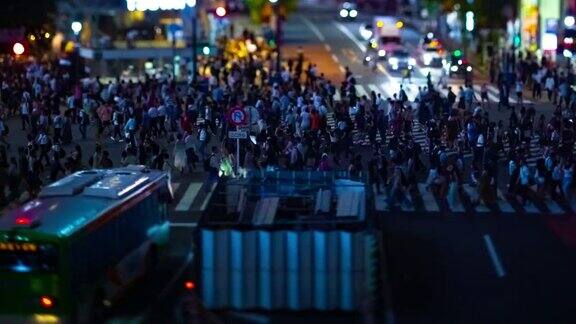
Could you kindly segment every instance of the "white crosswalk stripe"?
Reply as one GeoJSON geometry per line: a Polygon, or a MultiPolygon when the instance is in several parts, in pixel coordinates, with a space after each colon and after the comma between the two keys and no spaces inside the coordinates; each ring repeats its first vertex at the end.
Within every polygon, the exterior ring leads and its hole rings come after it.
{"type": "Polygon", "coordinates": [[[440,209],[438,205],[434,196],[430,190],[425,188],[425,184],[419,183],[418,186],[419,191],[421,194],[424,205],[428,207],[430,211],[434,212],[438,212],[440,209]]]}
{"type": "Polygon", "coordinates": [[[185,192],[182,196],[175,208],[175,211],[186,211],[190,209],[194,200],[196,197],[202,186],[202,183],[192,182],[188,185],[188,186],[185,192]]]}
{"type": "MultiPolygon", "coordinates": [[[[538,207],[533,201],[523,206],[512,197],[513,204],[498,188],[498,199],[493,206],[488,206],[482,201],[478,199],[478,187],[473,187],[467,184],[463,184],[464,195],[469,196],[470,204],[465,206],[460,199],[452,206],[447,199],[438,199],[437,194],[432,191],[427,189],[424,183],[418,183],[417,190],[421,197],[421,201],[417,207],[415,200],[406,192],[411,204],[402,203],[398,201],[395,206],[390,206],[388,198],[385,194],[377,194],[375,188],[373,188],[374,198],[374,207],[376,211],[380,211],[423,212],[432,214],[437,213],[453,213],[457,214],[472,213],[480,215],[505,214],[522,214],[545,215],[561,215],[566,213],[563,207],[559,205],[556,201],[549,199],[545,199],[540,202],[538,207]],[[443,207],[437,202],[444,200],[443,207]]],[[[575,201],[573,205],[576,205],[575,201]]]]}
{"type": "Polygon", "coordinates": [[[366,91],[364,87],[365,86],[359,85],[357,84],[356,86],[355,84],[356,94],[359,97],[365,96],[369,98],[369,94],[366,91]]]}
{"type": "MultiPolygon", "coordinates": [[[[490,86],[488,86],[488,93],[487,91],[488,98],[490,102],[498,102],[499,100],[499,98],[497,94],[496,95],[491,91],[490,90],[490,86]]],[[[478,100],[481,100],[481,86],[479,85],[474,85],[473,88],[475,92],[475,94],[478,100]]]]}
{"type": "Polygon", "coordinates": [[[340,89],[336,89],[334,96],[334,100],[337,101],[341,101],[342,99],[340,89]]]}
{"type": "Polygon", "coordinates": [[[374,91],[375,94],[382,93],[382,91],[374,84],[370,84],[367,86],[370,91],[374,91]]]}

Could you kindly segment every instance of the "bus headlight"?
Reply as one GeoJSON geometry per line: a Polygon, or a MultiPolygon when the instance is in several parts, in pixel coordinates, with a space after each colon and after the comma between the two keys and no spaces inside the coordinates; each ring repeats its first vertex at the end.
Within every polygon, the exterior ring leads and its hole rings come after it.
{"type": "Polygon", "coordinates": [[[344,18],[348,17],[348,11],[345,9],[341,9],[340,11],[340,15],[343,19],[344,18]]]}
{"type": "Polygon", "coordinates": [[[378,55],[379,57],[383,57],[386,56],[386,51],[382,49],[378,50],[378,55]]]}
{"type": "Polygon", "coordinates": [[[353,18],[357,17],[358,13],[357,10],[353,9],[349,11],[349,15],[352,19],[353,18]]]}

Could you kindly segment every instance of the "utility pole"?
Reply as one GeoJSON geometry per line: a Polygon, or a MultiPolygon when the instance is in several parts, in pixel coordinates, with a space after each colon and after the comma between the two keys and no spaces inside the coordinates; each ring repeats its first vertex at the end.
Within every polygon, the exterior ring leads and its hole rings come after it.
{"type": "Polygon", "coordinates": [[[194,83],[197,79],[197,55],[198,57],[197,50],[197,13],[198,3],[196,2],[194,6],[193,5],[191,9],[192,15],[191,15],[192,43],[192,79],[194,83]]]}

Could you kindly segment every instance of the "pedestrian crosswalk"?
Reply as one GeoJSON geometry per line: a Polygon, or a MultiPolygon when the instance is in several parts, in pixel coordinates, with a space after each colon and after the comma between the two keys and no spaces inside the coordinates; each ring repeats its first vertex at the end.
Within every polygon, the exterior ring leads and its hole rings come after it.
{"type": "Polygon", "coordinates": [[[386,194],[379,193],[373,187],[374,199],[374,207],[376,211],[383,212],[421,212],[427,214],[453,213],[462,214],[497,215],[499,214],[562,215],[575,212],[576,203],[568,203],[564,201],[557,201],[550,198],[541,199],[536,197],[524,204],[516,197],[504,195],[502,191],[498,188],[497,199],[494,203],[488,204],[481,200],[476,187],[463,183],[461,192],[452,197],[440,197],[434,190],[428,189],[424,183],[420,183],[410,192],[402,192],[400,196],[404,195],[406,199],[399,198],[399,195],[395,195],[396,201],[392,201],[386,194]]]}
{"type": "Polygon", "coordinates": [[[206,210],[217,183],[216,182],[200,181],[190,181],[186,179],[178,180],[171,183],[174,200],[173,205],[173,212],[177,213],[200,212],[206,210]]]}
{"type": "MultiPolygon", "coordinates": [[[[525,158],[527,165],[531,167],[535,167],[539,159],[543,158],[544,151],[541,145],[540,137],[537,133],[530,136],[529,150],[527,150],[525,158]]],[[[419,144],[423,151],[423,152],[428,153],[429,149],[429,142],[427,138],[427,126],[423,125],[419,121],[415,120],[412,124],[411,136],[414,141],[419,144]]],[[[372,145],[368,133],[360,130],[355,125],[352,131],[352,136],[355,145],[368,146],[372,145]]],[[[510,142],[504,141],[502,150],[498,153],[500,159],[505,159],[510,149],[510,142]]],[[[327,118],[327,123],[333,130],[336,126],[337,122],[333,113],[328,113],[327,118]]],[[[457,153],[456,152],[455,148],[450,148],[445,141],[441,144],[445,145],[445,150],[448,155],[457,153]]],[[[473,157],[473,153],[469,149],[464,152],[464,159],[470,159],[473,157]]],[[[382,139],[380,134],[378,131],[375,137],[376,143],[381,143],[382,139]]],[[[394,135],[389,132],[386,135],[386,144],[390,141],[394,135]]],[[[355,121],[355,116],[351,116],[352,120],[355,121]]],[[[576,153],[576,144],[573,151],[576,153]]]]}
{"type": "MultiPolygon", "coordinates": [[[[355,84],[356,95],[360,97],[365,96],[369,98],[370,96],[370,92],[373,91],[377,94],[379,93],[385,98],[392,98],[394,94],[398,94],[401,86],[405,91],[409,101],[414,101],[419,94],[419,88],[423,88],[427,86],[426,82],[419,81],[411,83],[406,82],[402,83],[394,83],[388,82],[378,85],[373,83],[362,85],[364,84],[355,84]]],[[[439,87],[435,88],[445,97],[448,93],[448,87],[451,87],[455,95],[459,96],[459,87],[464,86],[464,82],[459,80],[455,80],[452,82],[448,83],[446,88],[444,87],[439,87]]],[[[487,86],[489,102],[496,103],[500,101],[499,89],[495,86],[491,84],[487,86]]],[[[481,100],[481,85],[474,85],[473,88],[476,99],[479,101],[481,100]]],[[[336,92],[334,96],[334,101],[341,101],[344,97],[339,88],[336,92]]],[[[509,96],[509,102],[512,104],[517,104],[520,102],[514,93],[509,96]]],[[[533,104],[532,100],[523,99],[522,103],[528,105],[533,104]]]]}

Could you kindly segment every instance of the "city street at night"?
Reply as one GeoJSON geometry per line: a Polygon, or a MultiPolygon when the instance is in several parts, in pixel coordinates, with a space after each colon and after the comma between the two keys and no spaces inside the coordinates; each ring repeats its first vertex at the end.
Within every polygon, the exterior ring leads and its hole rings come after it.
{"type": "Polygon", "coordinates": [[[164,0],[6,0],[0,13],[0,323],[360,323],[575,323],[576,259],[576,72],[575,68],[576,0],[453,1],[441,0],[164,0]]]}

